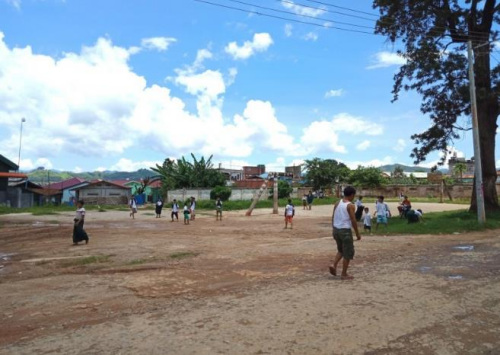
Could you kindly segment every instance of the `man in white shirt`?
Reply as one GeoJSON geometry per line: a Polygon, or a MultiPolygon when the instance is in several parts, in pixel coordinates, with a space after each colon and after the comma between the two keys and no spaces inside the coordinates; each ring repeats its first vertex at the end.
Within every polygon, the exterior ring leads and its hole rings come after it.
{"type": "Polygon", "coordinates": [[[351,186],[347,186],[343,192],[344,198],[335,204],[332,216],[333,236],[337,245],[337,253],[333,262],[329,267],[330,273],[335,276],[337,275],[336,271],[338,263],[343,259],[343,265],[341,277],[342,280],[350,280],[354,278],[346,273],[350,262],[354,257],[355,252],[352,233],[352,229],[354,229],[357,239],[357,240],[361,240],[361,236],[358,230],[357,223],[355,216],[355,206],[352,202],[357,191],[351,186]]]}

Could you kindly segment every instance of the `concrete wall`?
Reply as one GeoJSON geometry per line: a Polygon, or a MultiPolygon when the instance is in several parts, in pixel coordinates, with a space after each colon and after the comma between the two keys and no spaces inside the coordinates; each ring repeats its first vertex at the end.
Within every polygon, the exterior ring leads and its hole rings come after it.
{"type": "MultiPolygon", "coordinates": [[[[173,199],[177,199],[179,201],[185,201],[187,198],[194,197],[198,200],[210,200],[210,191],[213,189],[181,189],[177,190],[168,190],[167,202],[171,202],[173,199]]],[[[250,201],[258,189],[238,188],[232,188],[232,192],[231,196],[229,200],[237,201],[238,200],[246,200],[250,201]]],[[[263,194],[263,198],[269,194],[267,188],[263,194]]]]}
{"type": "Polygon", "coordinates": [[[10,202],[10,207],[19,208],[27,208],[35,206],[35,194],[32,192],[26,191],[19,187],[9,187],[6,194],[6,200],[10,202]]]}
{"type": "MultiPolygon", "coordinates": [[[[440,185],[388,185],[384,187],[376,188],[357,188],[357,196],[375,197],[381,195],[387,198],[392,198],[399,197],[399,193],[402,192],[410,198],[415,197],[430,198],[438,198],[440,195],[440,185]]],[[[211,189],[187,189],[183,190],[172,190],[168,191],[168,203],[175,198],[179,201],[183,201],[192,196],[199,200],[206,200],[210,199],[210,193],[211,189]]],[[[473,189],[473,184],[458,184],[451,186],[447,186],[453,198],[471,198],[473,189]]],[[[258,189],[244,188],[237,188],[233,187],[230,200],[251,200],[258,189]]],[[[300,198],[312,188],[306,187],[294,188],[291,197],[296,198],[300,198]]],[[[326,188],[325,192],[326,196],[330,196],[336,192],[326,188]]],[[[261,198],[265,198],[269,193],[268,189],[265,190],[261,198]]],[[[500,184],[496,184],[497,192],[500,197],[500,184]]],[[[445,190],[444,197],[446,200],[448,197],[445,190]]]]}

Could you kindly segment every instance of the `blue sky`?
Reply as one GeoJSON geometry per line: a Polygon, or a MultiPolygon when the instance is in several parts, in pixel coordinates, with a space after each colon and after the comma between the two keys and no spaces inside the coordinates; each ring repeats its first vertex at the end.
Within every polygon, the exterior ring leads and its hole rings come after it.
{"type": "MultiPolygon", "coordinates": [[[[277,170],[313,157],[337,159],[351,166],[396,163],[411,164],[412,134],[425,130],[431,122],[419,112],[420,98],[414,93],[403,93],[397,103],[391,103],[392,77],[403,60],[394,54],[397,49],[383,37],[297,23],[225,9],[190,0],[150,1],[92,0],[0,0],[0,135],[1,153],[16,162],[18,158],[20,121],[24,116],[21,169],[42,167],[79,172],[108,169],[128,171],[162,162],[165,158],[186,155],[214,155],[214,163],[233,168],[264,163],[271,170],[277,170]]],[[[268,12],[291,19],[325,24],[328,19],[373,27],[372,16],[323,6],[307,1],[246,0],[246,2],[316,18],[268,12]],[[358,15],[368,19],[361,19],[323,11],[312,7],[358,15]],[[296,3],[308,3],[309,8],[300,7],[296,3]]],[[[471,135],[467,134],[449,149],[467,157],[473,156],[471,135]]],[[[353,1],[335,0],[336,5],[375,14],[368,0],[353,1]]],[[[250,7],[225,0],[213,0],[218,3],[246,9],[250,7]]],[[[425,166],[432,166],[439,158],[439,153],[429,155],[425,166]]],[[[343,25],[344,28],[372,31],[343,25]]]]}

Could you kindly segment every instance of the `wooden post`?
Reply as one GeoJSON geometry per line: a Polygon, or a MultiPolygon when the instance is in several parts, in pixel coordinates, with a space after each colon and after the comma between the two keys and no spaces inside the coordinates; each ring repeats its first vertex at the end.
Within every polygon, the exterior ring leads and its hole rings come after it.
{"type": "Polygon", "coordinates": [[[441,179],[440,186],[440,203],[443,203],[444,187],[444,181],[445,180],[441,179]]]}
{"type": "Polygon", "coordinates": [[[254,196],[252,200],[251,206],[249,208],[246,213],[246,216],[251,216],[252,212],[261,196],[268,183],[268,179],[266,179],[254,196]]]}

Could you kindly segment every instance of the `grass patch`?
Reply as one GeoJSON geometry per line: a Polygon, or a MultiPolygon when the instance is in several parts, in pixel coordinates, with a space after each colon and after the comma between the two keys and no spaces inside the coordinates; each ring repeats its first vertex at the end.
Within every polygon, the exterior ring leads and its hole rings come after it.
{"type": "Polygon", "coordinates": [[[146,213],[142,213],[142,215],[150,216],[154,216],[157,214],[149,212],[144,212],[146,213]]]}
{"type": "Polygon", "coordinates": [[[130,261],[125,264],[128,265],[132,265],[130,266],[137,265],[141,265],[154,260],[153,258],[148,258],[146,259],[135,259],[130,261]]]}
{"type": "Polygon", "coordinates": [[[372,221],[372,232],[376,235],[390,235],[413,234],[445,234],[460,233],[500,228],[500,212],[492,212],[487,214],[487,222],[482,227],[477,221],[477,217],[475,213],[471,213],[465,210],[453,211],[440,212],[424,213],[424,222],[408,224],[406,219],[401,219],[398,217],[394,217],[389,220],[389,225],[387,229],[381,225],[376,233],[374,229],[376,221],[372,221]]]}
{"type": "Polygon", "coordinates": [[[194,257],[198,255],[199,255],[199,253],[191,252],[177,252],[169,255],[170,258],[173,259],[182,259],[190,257],[194,257]]]}
{"type": "Polygon", "coordinates": [[[62,265],[66,267],[75,266],[82,266],[99,263],[103,263],[108,262],[111,256],[112,255],[98,255],[94,256],[90,256],[77,259],[69,261],[65,261],[62,265]]]}

